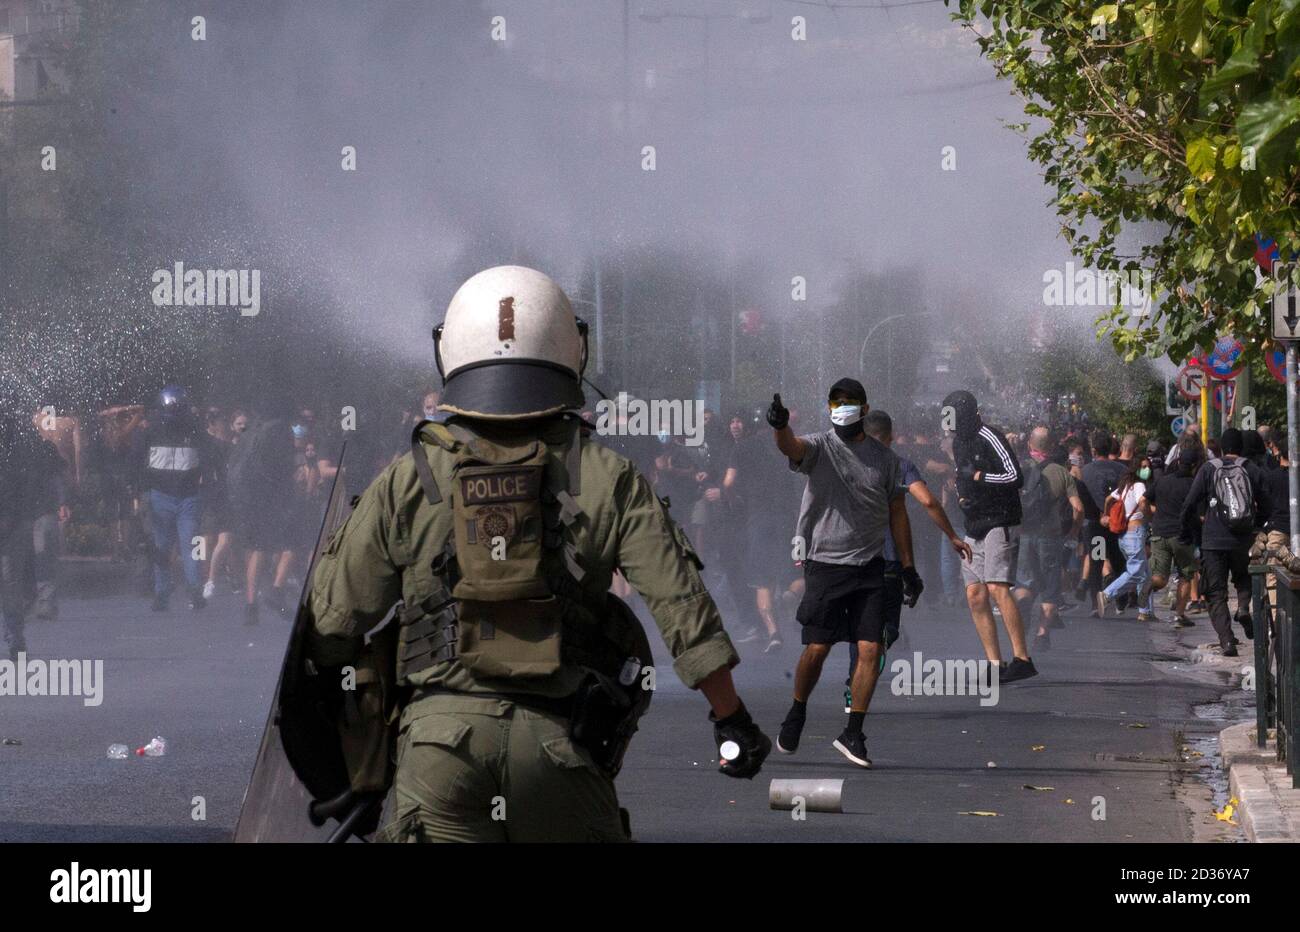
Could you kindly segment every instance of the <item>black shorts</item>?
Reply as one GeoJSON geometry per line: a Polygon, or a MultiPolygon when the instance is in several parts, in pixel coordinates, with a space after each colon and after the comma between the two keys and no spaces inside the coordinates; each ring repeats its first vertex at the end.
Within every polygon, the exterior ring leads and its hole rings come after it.
{"type": "Polygon", "coordinates": [[[885,562],[881,556],[862,566],[828,564],[811,561],[804,561],[805,592],[796,613],[796,619],[802,627],[801,641],[804,645],[864,641],[882,643],[884,627],[887,615],[888,591],[885,580],[885,562]]]}

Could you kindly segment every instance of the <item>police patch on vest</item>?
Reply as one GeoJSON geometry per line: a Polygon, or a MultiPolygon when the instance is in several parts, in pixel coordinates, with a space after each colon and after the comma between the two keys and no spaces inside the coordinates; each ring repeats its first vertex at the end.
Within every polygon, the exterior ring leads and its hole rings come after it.
{"type": "Polygon", "coordinates": [[[540,491],[541,470],[534,467],[509,470],[501,470],[486,474],[466,475],[460,477],[462,501],[468,506],[524,501],[537,498],[540,491]]]}
{"type": "Polygon", "coordinates": [[[466,531],[466,542],[471,545],[480,544],[491,546],[497,537],[509,541],[516,539],[516,532],[520,531],[518,539],[523,542],[537,540],[538,522],[529,515],[524,515],[521,521],[512,505],[484,505],[477,508],[467,520],[466,531]]]}

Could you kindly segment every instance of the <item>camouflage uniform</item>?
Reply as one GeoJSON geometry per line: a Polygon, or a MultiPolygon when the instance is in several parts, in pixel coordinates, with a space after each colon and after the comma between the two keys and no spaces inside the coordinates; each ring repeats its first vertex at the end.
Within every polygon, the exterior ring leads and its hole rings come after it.
{"type": "MultiPolygon", "coordinates": [[[[583,748],[570,741],[563,715],[499,698],[502,692],[558,699],[574,693],[583,671],[567,663],[554,675],[530,679],[482,680],[452,658],[401,679],[417,696],[402,710],[393,798],[382,837],[388,840],[566,841],[627,839],[612,781],[583,748]]],[[[732,667],[739,661],[714,602],[702,583],[695,551],[644,478],[628,460],[593,442],[581,441],[580,489],[575,499],[583,514],[568,533],[584,573],[580,586],[594,593],[605,593],[617,568],[642,596],[672,656],[677,677],[690,688],[718,669],[732,667]]],[[[400,601],[417,606],[438,587],[432,566],[453,528],[449,501],[429,504],[410,453],[385,470],[364,493],[346,524],[333,535],[315,570],[311,604],[314,621],[311,654],[322,665],[346,664],[356,658],[364,636],[400,601]]],[[[559,418],[540,422],[453,421],[488,441],[509,443],[536,436],[548,444],[547,473],[567,477],[565,454],[573,429],[559,418]]],[[[426,425],[421,446],[440,488],[446,490],[456,452],[431,441],[426,425]]]]}

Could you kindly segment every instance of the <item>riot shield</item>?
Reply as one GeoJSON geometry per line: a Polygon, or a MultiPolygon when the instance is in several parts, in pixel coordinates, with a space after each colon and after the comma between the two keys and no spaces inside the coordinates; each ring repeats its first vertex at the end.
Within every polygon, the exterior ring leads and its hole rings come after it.
{"type": "Polygon", "coordinates": [[[351,510],[342,471],[346,443],[340,454],[336,473],[308,568],[260,747],[245,795],[234,837],[235,842],[293,842],[338,840],[338,829],[326,820],[329,815],[344,820],[349,813],[328,809],[328,800],[340,804],[349,784],[336,734],[322,703],[330,701],[304,658],[311,619],[308,606],[314,568],[333,531],[343,524],[351,510]]]}

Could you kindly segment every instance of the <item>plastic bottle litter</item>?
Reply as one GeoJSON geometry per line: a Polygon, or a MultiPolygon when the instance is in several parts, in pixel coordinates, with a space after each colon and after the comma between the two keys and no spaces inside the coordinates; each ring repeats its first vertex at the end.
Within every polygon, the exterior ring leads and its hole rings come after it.
{"type": "Polygon", "coordinates": [[[107,757],[110,759],[126,759],[129,755],[129,748],[123,744],[113,744],[108,747],[107,757]]]}
{"type": "Polygon", "coordinates": [[[164,755],[166,751],[166,742],[164,738],[160,737],[155,737],[146,745],[136,749],[136,756],[143,756],[158,757],[164,755]]]}

